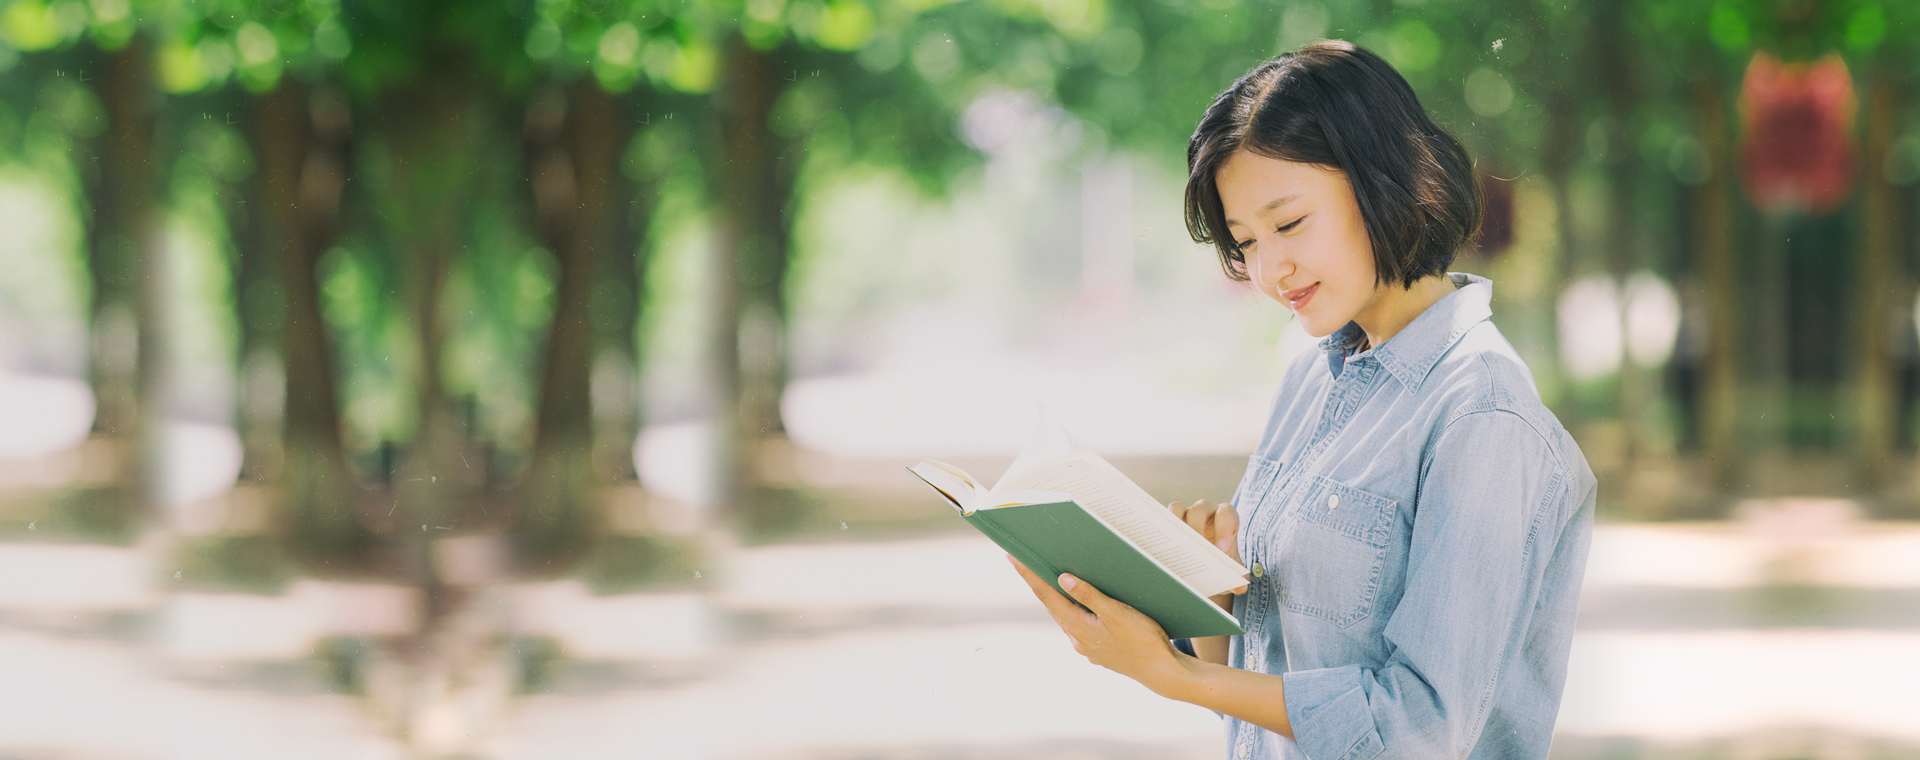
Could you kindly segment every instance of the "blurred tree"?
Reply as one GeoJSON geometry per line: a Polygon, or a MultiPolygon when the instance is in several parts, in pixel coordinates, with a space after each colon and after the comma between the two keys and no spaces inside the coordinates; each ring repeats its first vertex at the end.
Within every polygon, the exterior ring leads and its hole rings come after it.
{"type": "MultiPolygon", "coordinates": [[[[1908,221],[1913,204],[1909,175],[1916,156],[1900,154],[1903,139],[1911,146],[1916,125],[1902,113],[1913,91],[1907,83],[1920,62],[1920,7],[1907,3],[1864,0],[1833,9],[1833,39],[1855,64],[1854,70],[1866,81],[1858,211],[1858,264],[1851,286],[1858,295],[1849,314],[1850,361],[1845,381],[1854,402],[1850,427],[1855,476],[1881,494],[1900,487],[1901,459],[1897,454],[1913,391],[1900,388],[1902,370],[1910,372],[1915,350],[1910,326],[1915,298],[1912,265],[1916,228],[1908,221]]],[[[1879,499],[1880,516],[1912,516],[1916,511],[1914,493],[1879,499]]]]}
{"type": "Polygon", "coordinates": [[[448,311],[448,278],[461,259],[499,248],[500,241],[483,239],[498,230],[482,225],[482,210],[502,201],[496,195],[511,192],[522,168],[517,160],[497,161],[494,156],[516,156],[517,124],[529,72],[520,37],[525,17],[510,3],[448,2],[358,5],[342,19],[353,47],[340,66],[340,82],[357,113],[356,132],[365,140],[357,173],[364,204],[358,241],[374,253],[372,263],[390,286],[384,297],[393,299],[406,324],[404,375],[412,426],[398,461],[382,461],[373,477],[389,483],[394,519],[378,518],[377,526],[396,546],[403,571],[428,593],[430,620],[450,610],[458,598],[431,558],[436,529],[472,531],[513,519],[491,511],[469,478],[471,440],[448,392],[448,339],[457,317],[448,311]]]}
{"type": "MultiPolygon", "coordinates": [[[[1703,330],[1693,426],[1708,484],[1730,490],[1750,483],[1824,488],[1783,465],[1822,456],[1820,441],[1849,441],[1837,449],[1846,483],[1871,487],[1888,483],[1885,464],[1898,436],[1894,326],[1910,320],[1911,286],[1899,257],[1906,243],[1885,166],[1898,133],[1899,84],[1914,63],[1911,31],[1920,26],[1913,4],[1860,0],[1841,2],[1720,2],[1644,3],[1632,17],[1650,20],[1646,35],[1677,56],[1641,55],[1648,62],[1672,60],[1668,89],[1642,94],[1641,103],[1677,103],[1679,138],[1666,153],[1669,181],[1682,188],[1687,212],[1678,219],[1688,251],[1683,264],[1700,285],[1703,330]],[[1822,227],[1819,209],[1779,210],[1762,194],[1748,194],[1750,204],[1736,203],[1736,178],[1748,178],[1813,143],[1855,140],[1851,126],[1842,134],[1808,135],[1772,142],[1754,120],[1768,118],[1744,90],[1736,102],[1734,91],[1765,60],[1777,58],[1797,67],[1838,52],[1854,65],[1850,80],[1869,82],[1859,137],[1865,156],[1824,158],[1817,168],[1860,178],[1829,189],[1859,198],[1840,211],[1856,223],[1822,227]],[[1809,360],[1803,325],[1824,324],[1808,307],[1830,304],[1840,292],[1850,294],[1829,328],[1820,331],[1815,350],[1834,355],[1815,363],[1844,367],[1832,383],[1795,369],[1809,360]],[[1760,409],[1777,422],[1763,423],[1740,409],[1760,409]],[[1823,229],[1856,230],[1858,236],[1835,236],[1823,229]],[[1845,330],[1847,341],[1832,341],[1833,330],[1845,330]],[[1815,260],[1799,241],[1810,238],[1815,260]],[[1808,428],[1829,432],[1809,439],[1808,428]],[[1787,447],[1802,448],[1785,461],[1787,447]]],[[[1839,114],[1784,115],[1805,126],[1839,114]]]]}
{"type": "Polygon", "coordinates": [[[713,141],[702,146],[716,208],[718,236],[710,276],[707,364],[715,405],[718,501],[727,511],[727,520],[750,530],[789,528],[799,512],[798,490],[786,481],[790,455],[779,405],[790,371],[786,340],[791,229],[798,212],[796,190],[809,176],[824,178],[853,164],[886,166],[903,172],[928,194],[944,193],[946,181],[976,156],[955,135],[958,113],[989,80],[976,75],[994,69],[997,58],[984,46],[967,55],[946,30],[959,23],[1004,24],[1005,42],[1051,34],[1031,21],[1009,21],[1001,8],[985,4],[894,2],[874,6],[860,0],[730,3],[679,6],[671,18],[683,35],[650,44],[640,60],[648,75],[681,92],[712,92],[713,141]],[[910,56],[925,65],[902,66],[910,56]]]}
{"type": "Polygon", "coordinates": [[[253,164],[250,183],[240,190],[255,202],[230,204],[227,223],[238,255],[234,267],[234,310],[241,327],[237,369],[242,374],[238,430],[243,438],[243,475],[279,482],[276,524],[294,555],[321,574],[341,559],[340,570],[352,570],[370,546],[371,530],[364,519],[352,518],[362,494],[350,473],[343,448],[335,349],[323,316],[317,264],[338,234],[338,220],[349,171],[347,157],[353,122],[347,104],[329,80],[351,47],[336,3],[319,0],[299,3],[234,3],[218,6],[170,1],[142,11],[158,42],[155,58],[160,86],[175,99],[241,96],[220,117],[240,126],[253,164]]]}
{"type": "Polygon", "coordinates": [[[634,476],[633,447],[638,430],[638,318],[647,260],[642,245],[657,197],[653,169],[629,160],[655,113],[681,112],[683,121],[703,104],[681,92],[711,76],[694,70],[711,63],[681,55],[654,67],[659,77],[649,78],[645,58],[699,43],[689,19],[665,15],[651,2],[588,4],[547,1],[538,5],[524,48],[544,76],[527,102],[524,135],[535,228],[558,265],[556,310],[547,336],[526,505],[540,512],[517,531],[533,559],[574,558],[588,545],[598,517],[590,502],[598,495],[597,482],[634,476]],[[555,520],[547,515],[580,515],[577,519],[555,520]]]}
{"type": "Polygon", "coordinates": [[[77,4],[50,6],[37,0],[17,0],[0,13],[0,33],[7,45],[25,54],[57,56],[53,76],[81,83],[84,93],[60,87],[62,119],[70,137],[72,161],[86,198],[84,215],[88,266],[92,281],[90,379],[96,403],[94,430],[109,439],[131,501],[136,508],[150,506],[157,495],[157,465],[151,438],[159,434],[159,396],[164,354],[156,209],[160,206],[160,182],[153,162],[158,94],[154,81],[150,39],[137,28],[125,2],[96,9],[77,4]]]}
{"type": "MultiPolygon", "coordinates": [[[[1862,84],[1861,168],[1848,290],[1846,356],[1854,463],[1877,481],[1898,433],[1890,327],[1912,294],[1902,269],[1901,192],[1878,166],[1900,158],[1902,76],[1912,65],[1913,4],[1868,0],[1635,0],[1623,3],[1171,3],[1155,0],[945,2],[941,0],[635,0],[393,5],[99,0],[89,4],[15,0],[0,13],[0,34],[44,77],[48,61],[64,61],[86,90],[61,105],[91,210],[88,244],[94,279],[94,374],[103,432],[138,436],[164,352],[151,249],[164,172],[195,109],[159,109],[159,93],[217,116],[231,104],[254,160],[247,201],[232,207],[242,368],[282,362],[285,430],[265,434],[242,405],[248,473],[287,484],[289,524],[326,554],[358,554],[399,522],[363,515],[335,521],[357,498],[345,450],[383,445],[396,455],[368,468],[421,521],[512,528],[531,562],[579,556],[595,528],[594,484],[631,474],[643,245],[664,167],[696,162],[717,222],[707,353],[721,442],[721,499],[746,526],[775,527],[798,516],[779,404],[790,373],[786,342],[793,224],[810,193],[853,167],[880,166],[904,173],[932,196],[980,156],[960,126],[966,110],[992,91],[1027,92],[1079,120],[1082,158],[1128,151],[1176,163],[1197,115],[1226,84],[1263,58],[1322,36],[1348,36],[1386,55],[1485,164],[1544,177],[1559,221],[1555,282],[1584,270],[1618,279],[1638,268],[1694,278],[1687,308],[1706,317],[1699,355],[1674,360],[1698,377],[1691,432],[1719,485],[1730,485],[1755,439],[1737,418],[1744,362],[1769,349],[1743,321],[1776,317],[1748,295],[1784,275],[1734,258],[1735,250],[1774,251],[1756,210],[1734,202],[1735,85],[1756,48],[1796,63],[1841,50],[1862,84]],[[536,244],[551,256],[551,316],[498,328],[532,335],[544,323],[529,442],[500,444],[527,461],[516,494],[500,517],[437,483],[477,461],[476,405],[449,375],[459,333],[493,316],[460,319],[446,290],[465,271],[478,288],[536,244]],[[342,380],[361,355],[335,362],[327,321],[318,263],[335,247],[350,247],[373,283],[351,297],[404,317],[410,417],[376,441],[342,441],[342,380]],[[526,213],[480,231],[490,209],[526,213]]],[[[1640,427],[1659,392],[1653,373],[1623,361],[1621,373],[1559,406],[1571,427],[1620,418],[1627,454],[1652,449],[1640,427]]],[[[357,328],[355,353],[388,340],[382,317],[357,328]]],[[[413,562],[424,568],[426,539],[408,540],[413,562]]],[[[1520,307],[1545,321],[1547,295],[1520,307]]]]}
{"type": "Polygon", "coordinates": [[[101,401],[95,424],[131,444],[122,448],[134,468],[125,478],[142,500],[154,498],[156,460],[146,454],[158,433],[160,386],[164,354],[159,267],[155,210],[158,180],[152,168],[156,101],[146,39],[106,40],[119,45],[97,50],[98,93],[107,125],[92,159],[97,171],[84,173],[93,212],[89,234],[95,298],[94,313],[100,351],[95,357],[97,398],[101,401]]]}
{"type": "MultiPolygon", "coordinates": [[[[588,77],[563,90],[551,84],[533,97],[526,120],[527,162],[539,234],[558,265],[555,310],[546,338],[528,489],[528,515],[586,515],[599,478],[594,465],[593,365],[595,341],[594,283],[603,275],[600,258],[616,246],[627,253],[627,267],[605,267],[625,276],[623,285],[637,280],[634,257],[638,241],[622,230],[616,215],[623,185],[618,172],[618,152],[632,132],[620,103],[588,77]]],[[[533,556],[543,560],[560,551],[563,539],[548,528],[561,526],[589,529],[588,518],[549,519],[522,523],[521,537],[534,545],[533,556]]]]}

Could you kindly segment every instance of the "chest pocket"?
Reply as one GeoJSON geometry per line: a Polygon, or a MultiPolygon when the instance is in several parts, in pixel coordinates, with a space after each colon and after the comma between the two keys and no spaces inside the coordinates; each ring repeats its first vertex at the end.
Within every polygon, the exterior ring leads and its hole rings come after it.
{"type": "Polygon", "coordinates": [[[1396,511],[1395,501],[1316,475],[1301,497],[1292,504],[1296,526],[1284,577],[1279,582],[1281,596],[1287,610],[1317,617],[1344,628],[1369,616],[1380,588],[1396,511]]]}
{"type": "Polygon", "coordinates": [[[1240,514],[1243,520],[1264,501],[1271,496],[1273,480],[1281,466],[1279,462],[1255,455],[1249,459],[1249,465],[1236,489],[1230,502],[1240,514]]]}

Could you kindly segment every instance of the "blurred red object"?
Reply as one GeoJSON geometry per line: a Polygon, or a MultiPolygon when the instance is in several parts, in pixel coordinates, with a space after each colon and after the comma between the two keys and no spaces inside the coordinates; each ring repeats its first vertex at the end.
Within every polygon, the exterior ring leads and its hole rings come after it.
{"type": "Polygon", "coordinates": [[[1851,129],[1857,101],[1849,71],[1838,54],[1829,54],[1811,63],[1785,63],[1763,51],[1755,54],[1745,74],[1739,104],[1742,132],[1739,155],[1745,188],[1761,208],[1770,212],[1803,211],[1817,214],[1831,212],[1846,199],[1856,170],[1857,152],[1851,129]]]}

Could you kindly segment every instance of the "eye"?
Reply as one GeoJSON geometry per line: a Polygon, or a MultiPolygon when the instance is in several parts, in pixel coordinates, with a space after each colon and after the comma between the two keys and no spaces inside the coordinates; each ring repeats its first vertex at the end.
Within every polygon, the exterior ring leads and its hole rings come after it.
{"type": "MultiPolygon", "coordinates": [[[[1306,218],[1302,217],[1275,229],[1277,233],[1284,233],[1295,228],[1306,218]]],[[[1236,241],[1233,245],[1233,251],[1237,253],[1243,253],[1245,248],[1253,244],[1252,240],[1236,241]]]]}

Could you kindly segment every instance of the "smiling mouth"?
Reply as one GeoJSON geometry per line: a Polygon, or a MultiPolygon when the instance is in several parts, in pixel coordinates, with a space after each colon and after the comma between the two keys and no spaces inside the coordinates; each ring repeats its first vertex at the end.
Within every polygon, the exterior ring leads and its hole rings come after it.
{"type": "Polygon", "coordinates": [[[1291,309],[1297,311],[1305,305],[1317,291],[1319,283],[1317,282],[1311,285],[1301,288],[1282,292],[1281,295],[1291,309]]]}

